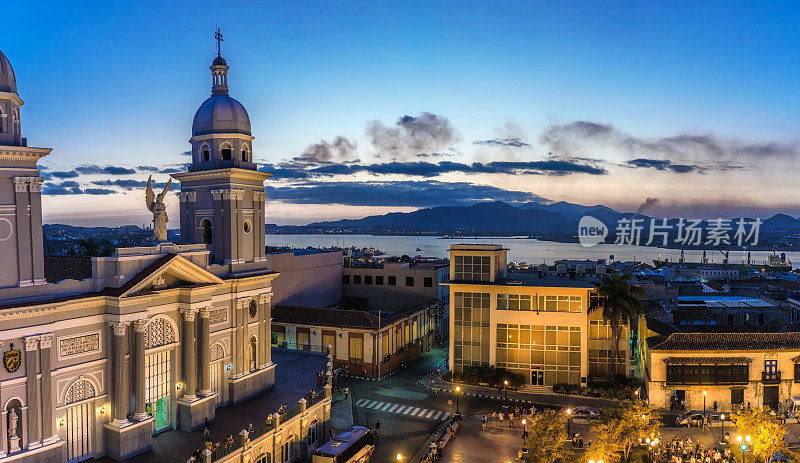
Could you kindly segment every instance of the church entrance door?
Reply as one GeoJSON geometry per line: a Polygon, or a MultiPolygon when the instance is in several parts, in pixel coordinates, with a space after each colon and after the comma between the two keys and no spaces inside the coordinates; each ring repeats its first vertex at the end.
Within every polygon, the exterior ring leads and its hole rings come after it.
{"type": "Polygon", "coordinates": [[[93,405],[92,400],[71,406],[67,410],[67,443],[68,461],[71,463],[85,460],[92,457],[93,425],[93,405]]]}
{"type": "Polygon", "coordinates": [[[169,349],[164,351],[152,354],[146,356],[146,390],[147,410],[150,415],[155,417],[155,427],[154,432],[158,432],[171,426],[171,361],[169,349]]]}
{"type": "Polygon", "coordinates": [[[217,361],[210,364],[210,368],[211,390],[217,394],[215,400],[215,407],[217,407],[225,405],[225,401],[222,378],[223,376],[223,361],[217,361]]]}

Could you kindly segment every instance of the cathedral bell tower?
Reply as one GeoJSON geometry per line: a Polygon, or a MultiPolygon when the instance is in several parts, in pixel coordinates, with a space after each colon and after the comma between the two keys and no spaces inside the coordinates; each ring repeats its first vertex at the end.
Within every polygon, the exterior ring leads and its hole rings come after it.
{"type": "Polygon", "coordinates": [[[252,157],[252,137],[249,117],[243,105],[229,95],[227,77],[229,68],[219,48],[222,37],[218,29],[216,34],[218,53],[211,64],[212,84],[211,96],[200,106],[195,115],[192,128],[192,161],[188,172],[171,175],[181,183],[180,199],[181,237],[185,243],[204,243],[210,247],[213,263],[224,265],[265,261],[265,196],[263,182],[273,174],[258,171],[252,157]]]}
{"type": "Polygon", "coordinates": [[[42,180],[37,165],[38,160],[50,153],[52,149],[28,147],[26,138],[21,137],[20,107],[24,104],[17,92],[17,85],[14,72],[9,61],[4,54],[0,51],[0,255],[4,256],[4,262],[0,269],[0,288],[7,287],[39,285],[46,283],[44,276],[41,189],[42,180]]]}

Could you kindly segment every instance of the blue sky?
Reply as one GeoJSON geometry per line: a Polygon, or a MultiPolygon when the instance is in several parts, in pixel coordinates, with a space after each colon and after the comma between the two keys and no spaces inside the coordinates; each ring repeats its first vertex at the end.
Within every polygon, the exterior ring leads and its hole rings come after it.
{"type": "MultiPolygon", "coordinates": [[[[271,215],[276,223],[304,223],[307,219],[353,217],[436,204],[393,194],[410,191],[409,180],[423,184],[455,182],[498,188],[497,197],[524,200],[525,195],[504,195],[504,189],[537,197],[634,209],[648,197],[659,197],[663,214],[800,213],[788,172],[797,166],[800,88],[800,43],[796,26],[800,3],[660,2],[85,2],[77,9],[74,4],[27,1],[6,5],[7,28],[0,48],[13,63],[23,100],[23,133],[33,145],[55,148],[43,164],[51,171],[71,171],[82,164],[134,168],[134,175],[83,174],[69,179],[85,190],[107,180],[147,180],[141,164],[172,169],[186,162],[192,115],[211,90],[208,66],[214,55],[213,30],[218,24],[225,38],[222,51],[230,66],[230,93],[246,106],[253,124],[255,157],[276,168],[307,151],[312,144],[345,136],[356,148],[344,159],[329,159],[333,163],[354,162],[367,166],[391,162],[471,163],[564,161],[605,170],[605,175],[531,169],[502,174],[443,172],[434,178],[399,171],[377,175],[374,168],[343,176],[306,179],[275,178],[271,215]],[[414,150],[388,153],[376,145],[366,129],[371,120],[390,130],[403,115],[419,117],[426,112],[446,121],[453,135],[427,146],[448,155],[421,159],[414,150]],[[341,198],[296,201],[279,189],[318,186],[320,182],[347,183],[341,198]],[[364,204],[348,200],[354,182],[385,187],[394,204],[364,204]],[[665,161],[697,169],[667,169],[631,160],[665,161]],[[528,146],[474,144],[490,139],[517,139],[528,146]],[[674,137],[710,137],[717,145],[690,143],[674,137]],[[587,134],[577,122],[597,123],[604,131],[587,134]]],[[[79,223],[142,223],[147,217],[137,191],[111,188],[116,192],[92,199],[117,211],[111,214],[86,209],[86,195],[51,195],[45,201],[46,220],[79,223]]],[[[491,199],[492,192],[466,190],[460,201],[491,199]]]]}

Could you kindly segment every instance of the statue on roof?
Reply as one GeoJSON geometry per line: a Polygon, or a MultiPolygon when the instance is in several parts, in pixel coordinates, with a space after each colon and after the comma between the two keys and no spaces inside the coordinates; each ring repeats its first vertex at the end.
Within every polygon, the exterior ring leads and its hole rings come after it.
{"type": "Polygon", "coordinates": [[[156,196],[153,191],[152,186],[152,176],[150,176],[147,183],[145,200],[147,208],[153,213],[153,226],[154,240],[159,243],[168,241],[167,236],[167,226],[168,218],[164,202],[164,198],[171,185],[171,177],[168,181],[162,193],[156,196]]]}

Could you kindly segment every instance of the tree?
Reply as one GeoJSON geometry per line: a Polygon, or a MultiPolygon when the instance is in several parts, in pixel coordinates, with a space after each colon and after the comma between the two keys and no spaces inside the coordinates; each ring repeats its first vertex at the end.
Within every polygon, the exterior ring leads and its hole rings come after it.
{"type": "Polygon", "coordinates": [[[776,416],[770,414],[761,409],[742,409],[733,414],[732,419],[740,435],[751,437],[750,443],[754,457],[759,461],[770,462],[777,452],[789,457],[794,461],[798,461],[797,455],[790,454],[784,436],[787,430],[780,423],[776,416]]]}
{"type": "Polygon", "coordinates": [[[529,419],[527,426],[529,433],[523,444],[527,452],[524,458],[526,462],[537,463],[556,463],[569,461],[573,456],[573,452],[565,446],[566,436],[566,424],[568,417],[563,411],[551,410],[544,410],[537,413],[529,419]]]}
{"type": "Polygon", "coordinates": [[[608,462],[615,462],[619,460],[619,454],[627,461],[633,449],[648,438],[654,439],[658,434],[661,423],[659,414],[640,401],[636,401],[619,408],[604,409],[601,417],[591,425],[595,438],[591,450],[592,457],[608,462]]]}
{"type": "Polygon", "coordinates": [[[638,299],[645,296],[645,292],[639,286],[629,283],[632,278],[630,273],[619,274],[615,271],[610,274],[604,275],[596,287],[597,296],[590,299],[590,312],[601,310],[603,318],[611,325],[613,342],[611,363],[612,377],[617,373],[616,367],[619,356],[619,342],[625,326],[632,324],[644,311],[638,299]]]}

